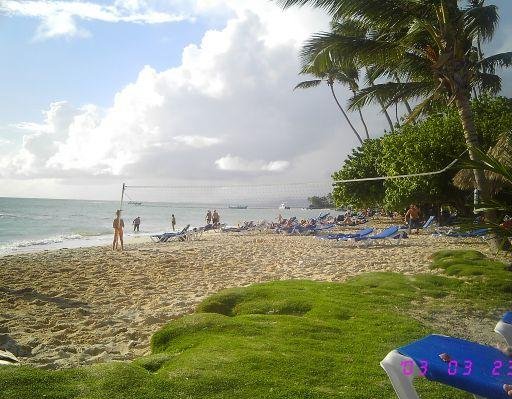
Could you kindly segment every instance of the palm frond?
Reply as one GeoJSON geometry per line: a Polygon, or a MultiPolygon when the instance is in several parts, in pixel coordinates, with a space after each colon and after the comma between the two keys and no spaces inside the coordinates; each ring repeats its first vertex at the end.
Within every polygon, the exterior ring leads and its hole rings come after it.
{"type": "Polygon", "coordinates": [[[492,73],[494,73],[497,67],[512,67],[512,52],[503,52],[505,53],[500,53],[487,57],[483,59],[479,62],[479,66],[485,71],[492,73]]]}
{"type": "Polygon", "coordinates": [[[355,19],[371,26],[394,27],[404,25],[416,17],[424,15],[426,10],[417,0],[403,0],[399,1],[393,0],[291,0],[275,0],[275,2],[285,8],[308,5],[317,8],[324,9],[334,20],[351,19],[355,19]]]}
{"type": "Polygon", "coordinates": [[[427,96],[424,100],[414,107],[412,111],[408,116],[405,123],[411,123],[415,121],[420,115],[426,112],[433,107],[434,103],[438,100],[440,96],[440,91],[443,84],[439,84],[432,92],[429,96],[427,96]]]}
{"type": "Polygon", "coordinates": [[[313,80],[305,81],[298,83],[294,88],[294,90],[299,89],[307,89],[319,86],[322,82],[322,80],[318,79],[317,80],[313,80]]]}
{"type": "Polygon", "coordinates": [[[486,153],[478,148],[472,147],[473,151],[477,154],[477,160],[467,160],[463,162],[463,167],[471,169],[478,169],[491,172],[501,176],[504,180],[504,181],[510,185],[512,185],[512,168],[511,166],[499,161],[495,156],[486,153]]]}
{"type": "Polygon", "coordinates": [[[479,72],[477,71],[475,75],[476,85],[481,88],[482,91],[494,95],[498,94],[501,90],[502,86],[501,84],[502,80],[498,75],[487,73],[479,72]]]}
{"type": "Polygon", "coordinates": [[[349,109],[352,109],[366,105],[371,102],[379,100],[383,102],[386,108],[390,105],[399,101],[413,99],[426,96],[433,91],[433,84],[428,80],[427,82],[407,82],[405,83],[391,82],[370,86],[362,89],[349,100],[349,109]]]}
{"type": "Polygon", "coordinates": [[[403,52],[399,45],[400,44],[352,36],[345,36],[330,32],[321,32],[314,35],[306,41],[300,52],[300,56],[306,58],[308,57],[313,60],[317,57],[328,54],[333,63],[343,63],[349,60],[356,64],[360,63],[367,64],[382,63],[391,58],[397,58],[403,52]]]}
{"type": "Polygon", "coordinates": [[[463,16],[465,23],[465,31],[467,36],[473,39],[478,37],[487,41],[493,37],[499,21],[499,17],[496,5],[483,5],[481,6],[471,7],[465,10],[463,16]]]}

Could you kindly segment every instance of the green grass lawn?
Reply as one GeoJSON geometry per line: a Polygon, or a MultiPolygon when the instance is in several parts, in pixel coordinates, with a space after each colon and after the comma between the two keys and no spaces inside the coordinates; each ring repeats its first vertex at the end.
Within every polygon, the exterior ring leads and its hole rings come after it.
{"type": "MultiPolygon", "coordinates": [[[[464,311],[499,311],[510,302],[512,275],[501,263],[489,261],[475,251],[444,252],[434,256],[433,267],[445,269],[446,276],[419,275],[408,277],[391,273],[369,273],[354,278],[343,284],[302,281],[274,282],[220,292],[202,302],[195,313],[173,321],[156,333],[151,340],[152,354],[129,363],[113,363],[59,371],[48,371],[23,367],[0,368],[0,399],[33,398],[262,398],[394,398],[393,390],[379,362],[391,349],[423,336],[434,331],[410,317],[418,306],[450,306],[456,301],[464,311]]],[[[472,398],[468,394],[426,381],[418,381],[418,390],[426,399],[457,398],[472,398]]]]}

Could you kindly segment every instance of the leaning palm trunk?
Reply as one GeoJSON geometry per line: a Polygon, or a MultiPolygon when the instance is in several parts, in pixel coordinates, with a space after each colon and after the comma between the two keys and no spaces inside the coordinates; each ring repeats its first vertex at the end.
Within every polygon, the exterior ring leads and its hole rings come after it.
{"type": "MultiPolygon", "coordinates": [[[[365,130],[366,138],[366,139],[370,139],[368,128],[363,117],[363,115],[360,107],[358,107],[358,111],[360,118],[361,121],[365,130]]],[[[353,89],[352,91],[353,95],[356,95],[356,93],[353,89]]]]}
{"type": "MultiPolygon", "coordinates": [[[[392,133],[394,131],[394,127],[391,119],[382,100],[379,96],[376,96],[376,98],[380,106],[382,111],[386,118],[390,127],[392,133]]],[[[369,85],[372,87],[374,86],[374,80],[369,78],[369,85]]],[[[369,77],[370,75],[368,70],[366,67],[366,75],[369,77]]]]}
{"type": "Polygon", "coordinates": [[[362,112],[360,108],[358,108],[358,112],[362,123],[364,127],[366,135],[366,139],[370,139],[369,132],[367,126],[363,117],[363,116],[362,112]]]}
{"type": "MultiPolygon", "coordinates": [[[[412,110],[410,105],[407,99],[404,98],[403,101],[409,116],[412,112],[412,110]]],[[[401,83],[401,81],[396,73],[395,72],[394,76],[397,83],[401,83]]]]}
{"type": "MultiPolygon", "coordinates": [[[[463,92],[459,92],[455,99],[463,127],[466,143],[471,161],[480,161],[480,157],[475,149],[479,147],[478,142],[478,138],[468,95],[463,92]]],[[[490,187],[483,169],[473,169],[476,187],[479,191],[483,203],[489,203],[491,199],[490,187]]],[[[496,210],[487,210],[485,213],[486,220],[490,223],[496,223],[497,219],[497,215],[496,210]]],[[[494,248],[499,248],[501,244],[501,240],[496,236],[493,241],[494,248]]]]}
{"type": "Polygon", "coordinates": [[[380,104],[382,111],[385,116],[387,120],[389,125],[392,132],[394,131],[394,126],[391,118],[384,105],[383,101],[379,98],[377,98],[379,104],[380,104]]]}
{"type": "Polygon", "coordinates": [[[351,122],[348,116],[339,102],[336,95],[334,91],[333,84],[329,83],[329,86],[334,99],[338,107],[344,116],[347,122],[357,137],[361,145],[362,143],[363,145],[363,141],[361,137],[351,122]]]}

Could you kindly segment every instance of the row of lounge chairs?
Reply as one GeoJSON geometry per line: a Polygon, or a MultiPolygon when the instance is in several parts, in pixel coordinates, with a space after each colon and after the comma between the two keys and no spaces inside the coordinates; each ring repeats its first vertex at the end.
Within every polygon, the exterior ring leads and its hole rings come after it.
{"type": "MultiPolygon", "coordinates": [[[[496,348],[457,338],[433,334],[391,351],[380,363],[390,379],[396,393],[399,399],[420,399],[413,385],[414,378],[418,376],[466,391],[472,394],[477,398],[500,399],[510,398],[504,390],[504,384],[511,384],[512,378],[512,358],[496,348]]],[[[512,312],[507,312],[497,324],[494,330],[504,338],[508,346],[512,346],[512,312]]]]}
{"type": "MultiPolygon", "coordinates": [[[[309,221],[307,225],[300,224],[295,216],[280,223],[271,223],[264,221],[258,224],[252,221],[246,222],[241,226],[230,226],[222,225],[216,226],[221,232],[228,233],[271,232],[294,235],[316,235],[321,239],[367,243],[395,239],[400,239],[406,237],[405,230],[409,226],[391,226],[378,233],[372,235],[374,229],[370,227],[361,229],[360,231],[348,233],[341,233],[318,235],[329,230],[337,226],[327,212],[326,214],[321,214],[316,218],[309,221]]],[[[212,225],[191,229],[189,224],[182,231],[165,233],[158,235],[152,235],[151,239],[156,242],[182,241],[200,237],[203,232],[215,228],[212,225]]],[[[447,231],[437,230],[432,235],[441,236],[467,238],[476,237],[483,237],[490,232],[488,229],[477,229],[472,231],[463,231],[451,230],[447,231]]],[[[425,229],[429,229],[433,227],[435,222],[435,217],[431,215],[421,228],[425,229]]]]}

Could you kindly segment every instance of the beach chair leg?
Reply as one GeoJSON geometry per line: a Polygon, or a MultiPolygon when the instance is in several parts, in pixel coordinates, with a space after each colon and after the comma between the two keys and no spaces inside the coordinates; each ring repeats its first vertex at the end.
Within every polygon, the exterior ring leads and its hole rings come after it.
{"type": "Polygon", "coordinates": [[[502,336],[505,340],[508,346],[512,346],[512,324],[506,323],[501,320],[497,323],[497,324],[494,330],[494,331],[502,336]]]}
{"type": "Polygon", "coordinates": [[[381,367],[385,370],[390,380],[397,395],[398,399],[420,399],[413,385],[413,381],[416,376],[420,375],[420,371],[417,366],[411,358],[402,355],[397,351],[393,349],[380,363],[381,367]],[[402,365],[402,362],[412,362],[412,370],[409,370],[406,374],[402,365]]]}

